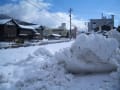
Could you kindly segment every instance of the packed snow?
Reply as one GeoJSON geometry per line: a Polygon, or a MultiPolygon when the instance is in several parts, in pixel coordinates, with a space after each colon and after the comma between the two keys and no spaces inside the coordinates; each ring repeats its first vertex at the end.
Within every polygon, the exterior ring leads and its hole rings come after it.
{"type": "Polygon", "coordinates": [[[72,42],[63,42],[65,43],[53,44],[41,46],[23,47],[15,49],[2,49],[0,52],[0,63],[1,61],[0,68],[0,90],[47,90],[59,90],[60,88],[64,90],[67,90],[64,88],[67,88],[67,83],[71,81],[72,77],[72,75],[66,72],[66,71],[61,64],[60,66],[53,58],[53,54],[58,51],[60,51],[61,48],[70,47],[71,43],[74,43],[72,42]],[[52,49],[55,48],[57,49],[52,49]],[[45,49],[46,48],[48,49],[45,49]]]}
{"type": "Polygon", "coordinates": [[[85,35],[83,34],[78,37],[76,41],[75,41],[45,45],[39,46],[23,47],[15,49],[1,49],[0,52],[0,90],[120,90],[120,84],[119,86],[120,80],[120,51],[118,41],[112,38],[107,38],[101,35],[95,34],[89,35],[85,35]]]}
{"type": "Polygon", "coordinates": [[[110,38],[107,38],[101,35],[97,34],[85,35],[83,34],[79,36],[75,42],[71,47],[71,48],[68,49],[63,51],[62,53],[61,52],[59,53],[57,54],[59,55],[56,55],[58,59],[63,60],[60,62],[64,62],[64,60],[66,64],[66,68],[70,71],[74,73],[89,72],[103,72],[112,71],[117,69],[117,67],[116,63],[120,61],[120,57],[115,59],[112,58],[112,57],[116,58],[115,57],[118,53],[119,56],[118,50],[119,46],[118,42],[114,39],[110,38]],[[60,53],[62,54],[60,55],[60,53]]]}
{"type": "Polygon", "coordinates": [[[115,38],[119,43],[120,46],[120,33],[116,30],[112,29],[114,30],[112,30],[108,32],[107,33],[106,35],[110,38],[115,38]]]}
{"type": "Polygon", "coordinates": [[[5,49],[1,49],[0,52],[0,65],[3,65],[11,63],[15,63],[21,61],[25,59],[31,54],[33,54],[36,50],[40,48],[40,47],[48,49],[51,54],[53,54],[58,51],[61,51],[59,50],[66,47],[70,47],[70,46],[72,42],[67,43],[69,42],[63,42],[65,43],[53,44],[48,45],[34,46],[26,47],[22,47],[15,49],[17,48],[5,49]]]}

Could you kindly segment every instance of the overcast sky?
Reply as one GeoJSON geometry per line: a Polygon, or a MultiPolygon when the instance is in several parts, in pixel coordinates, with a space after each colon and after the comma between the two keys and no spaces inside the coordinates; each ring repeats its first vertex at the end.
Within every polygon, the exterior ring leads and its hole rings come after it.
{"type": "Polygon", "coordinates": [[[70,7],[71,8],[73,9],[72,14],[72,25],[77,27],[82,30],[86,29],[85,21],[86,22],[92,18],[101,18],[101,13],[102,13],[107,16],[109,16],[112,14],[116,15],[115,16],[115,25],[116,25],[120,24],[120,4],[119,6],[120,0],[0,0],[0,13],[2,13],[7,14],[19,19],[44,25],[52,27],[54,27],[58,26],[63,22],[67,23],[68,28],[69,26],[69,15],[68,11],[70,7]]]}

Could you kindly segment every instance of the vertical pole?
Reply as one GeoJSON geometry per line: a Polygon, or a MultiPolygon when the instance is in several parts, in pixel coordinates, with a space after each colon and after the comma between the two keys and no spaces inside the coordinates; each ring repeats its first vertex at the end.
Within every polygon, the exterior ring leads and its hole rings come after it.
{"type": "Polygon", "coordinates": [[[72,10],[71,7],[69,11],[70,23],[70,40],[72,38],[72,34],[71,27],[71,14],[72,10]]]}

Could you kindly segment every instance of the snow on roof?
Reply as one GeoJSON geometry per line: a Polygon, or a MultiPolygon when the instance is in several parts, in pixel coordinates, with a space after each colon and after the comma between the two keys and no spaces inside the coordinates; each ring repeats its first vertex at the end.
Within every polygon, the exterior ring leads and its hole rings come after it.
{"type": "Polygon", "coordinates": [[[0,19],[0,24],[4,24],[10,21],[12,19],[0,19]]]}
{"type": "Polygon", "coordinates": [[[20,25],[19,23],[19,27],[29,29],[35,29],[40,27],[40,25],[20,25]]]}
{"type": "Polygon", "coordinates": [[[29,29],[35,32],[36,33],[38,33],[37,29],[36,31],[34,26],[33,28],[33,24],[32,26],[28,25],[19,25],[20,28],[29,29]]]}
{"type": "Polygon", "coordinates": [[[35,28],[35,29],[40,27],[40,25],[30,25],[35,28]]]}
{"type": "Polygon", "coordinates": [[[51,34],[54,36],[60,37],[62,35],[56,34],[51,34]]]}
{"type": "Polygon", "coordinates": [[[27,25],[19,25],[20,28],[30,29],[34,29],[34,27],[27,25]]]}
{"type": "Polygon", "coordinates": [[[28,34],[18,34],[21,36],[28,36],[28,34]]]}

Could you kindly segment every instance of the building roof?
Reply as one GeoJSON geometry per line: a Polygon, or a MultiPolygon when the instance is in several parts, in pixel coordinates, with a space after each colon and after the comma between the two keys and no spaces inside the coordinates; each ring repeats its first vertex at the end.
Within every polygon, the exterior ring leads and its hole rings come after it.
{"type": "Polygon", "coordinates": [[[19,24],[20,29],[21,28],[28,29],[34,29],[34,27],[27,25],[21,25],[19,24]]]}
{"type": "Polygon", "coordinates": [[[36,25],[36,24],[24,21],[18,20],[19,19],[14,19],[14,22],[15,20],[18,24],[25,25],[36,25]]]}
{"type": "Polygon", "coordinates": [[[0,24],[5,24],[13,19],[0,19],[0,24]]]}
{"type": "Polygon", "coordinates": [[[22,25],[36,25],[36,24],[24,21],[19,20],[12,17],[8,15],[4,14],[0,14],[0,20],[3,19],[15,19],[13,20],[22,25]]]}
{"type": "Polygon", "coordinates": [[[37,29],[36,31],[35,28],[33,26],[29,25],[22,25],[18,24],[19,27],[24,29],[31,30],[36,33],[38,33],[37,29]]]}
{"type": "Polygon", "coordinates": [[[37,24],[35,25],[29,25],[31,26],[35,29],[39,29],[40,27],[41,26],[37,24]]]}
{"type": "MultiPolygon", "coordinates": [[[[24,29],[31,30],[36,33],[38,33],[38,31],[34,29],[39,28],[39,25],[22,25],[17,22],[14,20],[14,23],[16,23],[18,27],[24,29]]],[[[13,20],[11,19],[0,19],[0,24],[2,25],[7,23],[13,20]]]]}
{"type": "Polygon", "coordinates": [[[113,19],[90,19],[90,21],[111,21],[113,19]]]}

